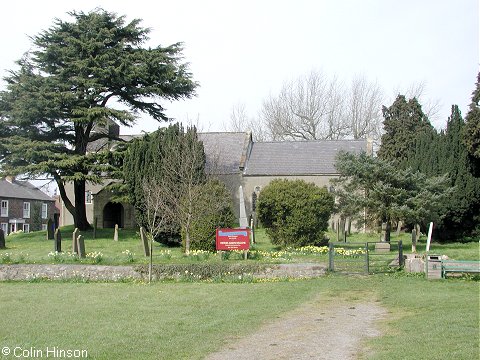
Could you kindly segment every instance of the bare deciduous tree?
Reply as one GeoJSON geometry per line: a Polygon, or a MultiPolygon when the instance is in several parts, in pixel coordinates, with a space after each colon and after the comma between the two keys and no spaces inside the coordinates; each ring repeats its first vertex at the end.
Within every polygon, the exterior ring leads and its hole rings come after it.
{"type": "Polygon", "coordinates": [[[150,246],[149,277],[149,283],[152,279],[153,251],[153,241],[164,231],[167,224],[171,223],[173,213],[167,209],[171,208],[164,197],[165,187],[166,184],[159,184],[158,182],[151,179],[144,179],[142,186],[142,192],[145,203],[145,217],[147,224],[148,230],[147,234],[150,246]]]}
{"type": "Polygon", "coordinates": [[[428,118],[432,123],[438,119],[440,110],[442,105],[439,99],[432,99],[426,97],[427,90],[427,86],[425,82],[421,81],[422,82],[415,82],[409,85],[406,89],[402,90],[397,88],[395,91],[395,97],[399,94],[404,94],[407,99],[416,98],[418,102],[422,104],[422,111],[428,118]]]}
{"type": "Polygon", "coordinates": [[[278,96],[271,96],[263,102],[262,113],[262,119],[264,124],[269,130],[274,140],[296,140],[360,138],[368,138],[379,139],[381,131],[381,109],[383,98],[383,94],[377,83],[371,83],[363,76],[355,77],[349,88],[335,77],[330,78],[318,71],[313,71],[309,74],[299,78],[295,81],[284,84],[278,96]]]}
{"type": "Polygon", "coordinates": [[[363,76],[357,76],[352,80],[345,103],[344,114],[349,127],[348,135],[355,139],[370,138],[378,142],[381,136],[382,122],[382,106],[384,99],[383,93],[379,85],[375,82],[370,82],[363,76]]]}
{"type": "Polygon", "coordinates": [[[192,239],[192,230],[204,219],[223,221],[227,209],[231,209],[231,199],[226,188],[224,193],[219,192],[219,184],[223,184],[214,179],[215,174],[205,174],[205,157],[202,143],[197,138],[195,128],[188,128],[185,133],[164,142],[163,147],[164,154],[161,167],[162,176],[151,181],[145,181],[143,189],[145,200],[146,216],[151,237],[151,241],[162,232],[171,230],[172,224],[179,226],[185,241],[185,253],[189,255],[192,239]]]}
{"type": "Polygon", "coordinates": [[[252,130],[255,141],[276,140],[274,141],[291,140],[343,139],[348,138],[354,139],[371,138],[376,142],[380,140],[382,128],[382,107],[384,99],[383,91],[377,83],[368,81],[365,76],[358,76],[353,79],[350,86],[346,86],[336,77],[329,77],[318,71],[313,71],[308,74],[300,77],[293,81],[285,82],[277,95],[271,95],[264,100],[257,122],[249,117],[244,104],[238,104],[232,108],[228,130],[233,131],[243,131],[252,130]]]}
{"type": "Polygon", "coordinates": [[[342,98],[340,95],[342,86],[336,78],[330,79],[322,73],[317,71],[312,71],[309,75],[301,77],[294,81],[284,83],[278,96],[271,96],[264,101],[261,112],[262,119],[272,136],[273,140],[296,140],[329,139],[340,137],[344,126],[336,120],[341,109],[342,98]]]}
{"type": "Polygon", "coordinates": [[[230,121],[228,124],[224,124],[224,128],[226,131],[241,132],[252,132],[253,140],[257,142],[266,141],[270,140],[271,138],[267,128],[262,121],[249,116],[247,112],[246,107],[244,103],[238,103],[232,107],[232,110],[230,116],[230,121]]]}

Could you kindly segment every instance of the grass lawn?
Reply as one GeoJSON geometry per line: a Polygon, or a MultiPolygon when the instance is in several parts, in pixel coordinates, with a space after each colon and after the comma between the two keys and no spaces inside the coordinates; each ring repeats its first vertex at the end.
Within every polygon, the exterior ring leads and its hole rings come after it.
{"type": "Polygon", "coordinates": [[[260,283],[156,283],[150,286],[136,283],[68,283],[54,282],[26,283],[0,283],[0,345],[10,347],[33,348],[43,350],[55,346],[61,349],[79,349],[87,351],[90,359],[200,359],[238,337],[254,331],[263,323],[274,320],[276,316],[318,296],[334,303],[340,299],[353,302],[365,299],[378,302],[389,310],[389,316],[381,325],[383,336],[368,341],[374,352],[373,359],[477,359],[479,351],[479,282],[450,280],[442,281],[427,281],[422,278],[390,275],[376,275],[365,277],[329,276],[312,280],[260,283]]]}
{"type": "MultiPolygon", "coordinates": [[[[80,261],[84,263],[117,264],[146,264],[149,260],[143,256],[143,251],[138,232],[131,229],[119,229],[119,241],[113,241],[113,229],[98,229],[96,239],[93,239],[93,231],[81,232],[85,239],[86,252],[95,256],[80,260],[68,255],[72,248],[72,234],[73,228],[70,226],[62,228],[62,245],[63,255],[53,256],[54,244],[52,240],[46,240],[46,231],[38,232],[13,234],[6,237],[6,243],[7,249],[0,250],[0,263],[71,263],[80,261]]],[[[328,259],[328,254],[302,254],[282,251],[271,243],[264,229],[257,229],[256,234],[256,243],[252,249],[262,254],[260,257],[263,262],[319,262],[326,263],[328,259]]],[[[170,248],[158,243],[154,243],[154,263],[189,263],[201,261],[216,262],[222,261],[219,256],[212,254],[191,255],[187,258],[179,247],[170,248]]],[[[478,242],[440,244],[433,242],[430,251],[436,254],[444,254],[454,259],[463,260],[480,260],[479,242],[478,242]]],[[[377,241],[379,236],[375,234],[353,234],[347,238],[349,242],[358,242],[377,241]]],[[[392,241],[403,240],[404,253],[411,253],[411,239],[409,234],[401,234],[397,237],[393,232],[392,241]]],[[[421,237],[417,246],[417,252],[421,253],[425,252],[426,242],[425,236],[421,237]]],[[[243,258],[242,254],[232,254],[229,261],[239,261],[243,258]]],[[[336,234],[328,233],[329,238],[336,241],[336,234]]]]}

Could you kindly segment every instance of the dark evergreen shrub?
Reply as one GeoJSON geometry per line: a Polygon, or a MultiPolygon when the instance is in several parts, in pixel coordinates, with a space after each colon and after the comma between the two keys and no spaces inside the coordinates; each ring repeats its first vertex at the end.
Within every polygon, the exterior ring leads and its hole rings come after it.
{"type": "Polygon", "coordinates": [[[324,245],[327,241],[323,233],[327,230],[329,219],[334,207],[334,197],[324,188],[320,188],[312,183],[307,183],[302,180],[294,180],[276,179],[263,189],[259,196],[257,203],[258,216],[272,242],[277,245],[298,247],[309,245],[324,245]]]}

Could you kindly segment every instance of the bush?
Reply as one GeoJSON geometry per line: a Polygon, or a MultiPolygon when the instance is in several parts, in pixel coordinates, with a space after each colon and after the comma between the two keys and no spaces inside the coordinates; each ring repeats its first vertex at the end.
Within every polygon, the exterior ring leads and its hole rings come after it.
{"type": "Polygon", "coordinates": [[[265,228],[273,244],[284,246],[300,247],[310,245],[320,246],[326,244],[324,233],[327,229],[329,219],[334,207],[334,197],[324,188],[320,188],[312,183],[307,183],[302,180],[292,180],[276,179],[264,188],[260,194],[257,205],[259,219],[265,228]]]}
{"type": "MultiPolygon", "coordinates": [[[[202,250],[211,252],[216,250],[215,245],[216,228],[225,228],[234,227],[236,220],[232,207],[233,206],[231,195],[224,184],[217,180],[211,180],[201,186],[199,195],[196,200],[196,204],[197,210],[191,224],[190,231],[190,250],[202,250]]],[[[185,234],[182,233],[182,244],[185,249],[185,234]]]]}

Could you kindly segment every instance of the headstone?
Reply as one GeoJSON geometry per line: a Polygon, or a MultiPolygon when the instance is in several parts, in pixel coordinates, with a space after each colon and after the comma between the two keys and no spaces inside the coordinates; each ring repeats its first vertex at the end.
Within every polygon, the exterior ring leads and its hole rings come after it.
{"type": "Polygon", "coordinates": [[[403,225],[403,223],[400,219],[400,221],[398,221],[397,226],[396,236],[398,237],[400,235],[401,229],[403,225]]]}
{"type": "Polygon", "coordinates": [[[140,227],[140,234],[141,240],[143,247],[144,251],[144,255],[147,257],[150,256],[150,251],[147,236],[146,236],[144,227],[140,227]]]}
{"type": "Polygon", "coordinates": [[[0,229],[0,249],[4,249],[6,248],[5,243],[5,235],[3,229],[0,229]]]}
{"type": "Polygon", "coordinates": [[[416,230],[414,229],[413,228],[411,236],[412,238],[412,253],[416,253],[417,238],[416,234],[416,230]]]}
{"type": "Polygon", "coordinates": [[[118,241],[118,224],[115,224],[114,233],[114,241],[118,241]]]}
{"type": "Polygon", "coordinates": [[[382,242],[386,242],[386,235],[387,229],[387,225],[386,223],[382,223],[381,228],[381,237],[380,241],[382,242]]]}
{"type": "Polygon", "coordinates": [[[97,223],[97,217],[94,218],[93,231],[93,239],[96,239],[97,223]]]}
{"type": "Polygon", "coordinates": [[[60,229],[58,227],[55,231],[54,236],[54,240],[55,246],[54,244],[55,252],[61,253],[61,241],[62,241],[60,229]]]}
{"type": "Polygon", "coordinates": [[[243,187],[239,185],[239,212],[240,216],[239,220],[239,224],[241,228],[245,228],[248,227],[248,220],[246,214],[245,202],[244,197],[243,187]]]}
{"type": "Polygon", "coordinates": [[[255,234],[254,221],[252,216],[250,223],[251,233],[251,244],[255,244],[255,234]]]}
{"type": "Polygon", "coordinates": [[[84,258],[86,257],[84,240],[82,235],[78,235],[77,240],[77,242],[78,254],[80,258],[84,258]]]}
{"type": "Polygon", "coordinates": [[[78,228],[75,228],[75,229],[72,236],[72,253],[77,253],[78,255],[78,246],[77,239],[79,235],[80,232],[78,228]]]}
{"type": "Polygon", "coordinates": [[[47,222],[47,239],[49,240],[53,240],[54,238],[54,223],[52,219],[50,217],[47,222]]]}

